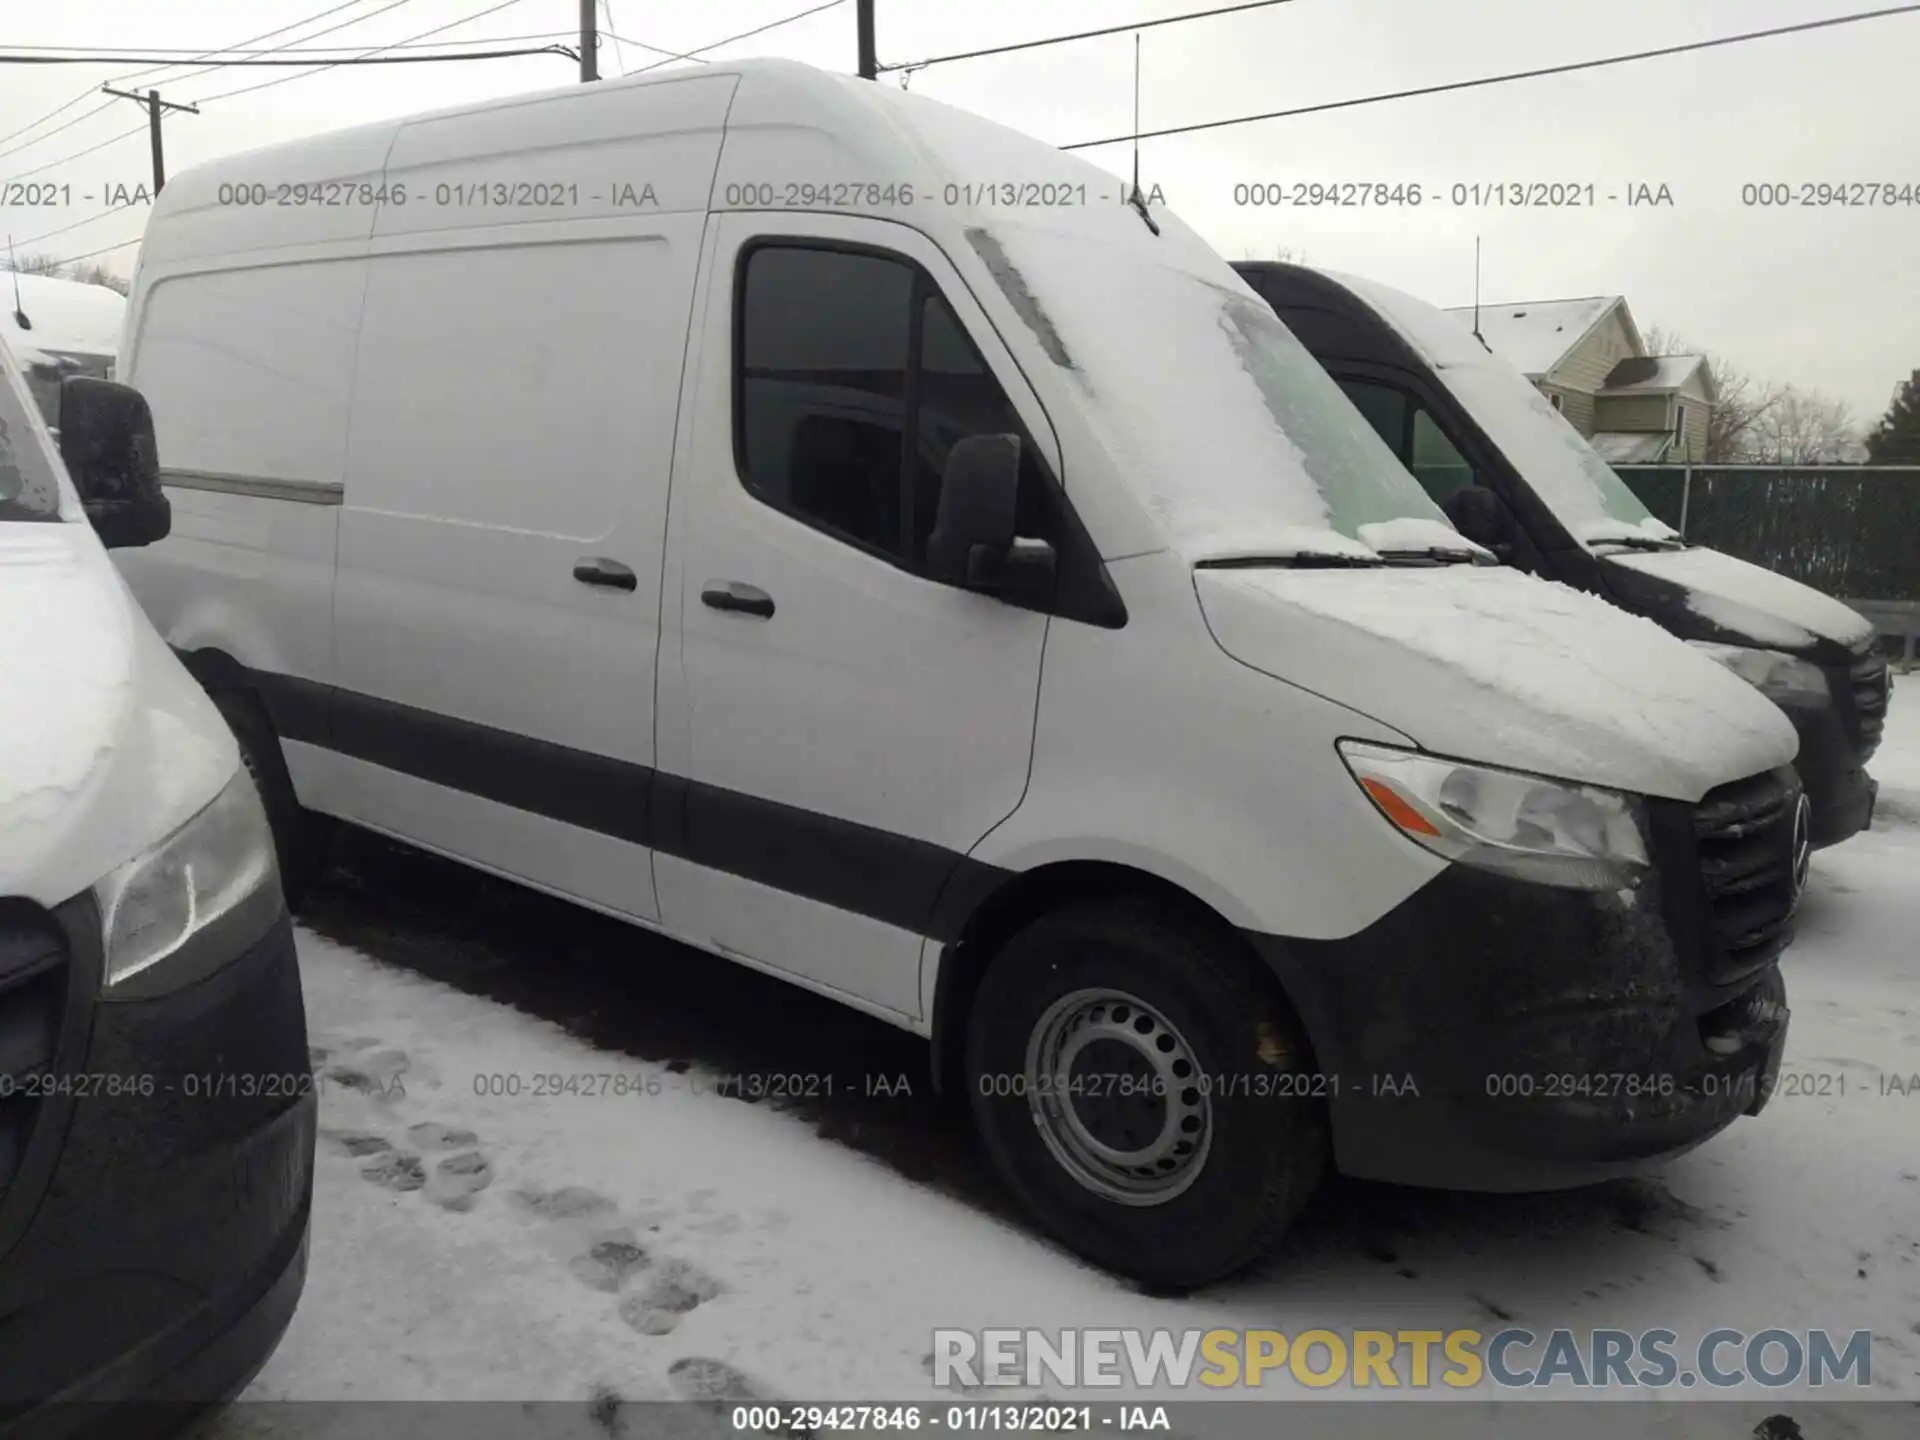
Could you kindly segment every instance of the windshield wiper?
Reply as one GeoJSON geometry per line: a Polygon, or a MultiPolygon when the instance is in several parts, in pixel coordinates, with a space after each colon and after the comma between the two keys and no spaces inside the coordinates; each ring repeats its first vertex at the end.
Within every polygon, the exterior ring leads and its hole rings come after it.
{"type": "Polygon", "coordinates": [[[1288,568],[1381,568],[1386,562],[1374,558],[1323,552],[1207,559],[1196,562],[1195,569],[1288,568]]]}
{"type": "Polygon", "coordinates": [[[1639,551],[1668,551],[1688,548],[1684,540],[1667,540],[1650,537],[1629,537],[1609,536],[1595,539],[1589,543],[1596,546],[1605,545],[1616,545],[1627,549],[1639,551]]]}
{"type": "Polygon", "coordinates": [[[1485,557],[1472,551],[1443,547],[1427,547],[1418,549],[1403,548],[1381,549],[1377,551],[1386,563],[1397,565],[1446,565],[1463,563],[1476,564],[1496,564],[1490,555],[1485,557]]]}

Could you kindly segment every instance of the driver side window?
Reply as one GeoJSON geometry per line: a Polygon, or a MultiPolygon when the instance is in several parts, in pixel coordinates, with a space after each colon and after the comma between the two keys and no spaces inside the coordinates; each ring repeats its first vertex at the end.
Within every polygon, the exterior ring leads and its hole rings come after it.
{"type": "Polygon", "coordinates": [[[1428,409],[1399,388],[1378,382],[1350,378],[1339,380],[1342,389],[1437,505],[1443,505],[1455,492],[1478,483],[1477,475],[1428,409]]]}
{"type": "Polygon", "coordinates": [[[946,458],[960,438],[1010,432],[1023,440],[1017,533],[1059,543],[1055,490],[1015,410],[930,277],[904,258],[875,252],[780,242],[757,245],[745,256],[738,294],[735,413],[741,481],[760,499],[801,521],[918,572],[924,565],[928,535],[935,524],[946,458]]]}

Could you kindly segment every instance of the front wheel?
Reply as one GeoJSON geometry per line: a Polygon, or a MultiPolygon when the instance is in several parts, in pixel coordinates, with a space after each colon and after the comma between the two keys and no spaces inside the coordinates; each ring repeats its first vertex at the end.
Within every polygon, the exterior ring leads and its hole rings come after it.
{"type": "Polygon", "coordinates": [[[986,1149],[1009,1185],[1051,1234],[1096,1263],[1156,1287],[1183,1291],[1222,1278],[1265,1254],[1298,1213],[1326,1169],[1328,1147],[1324,1098],[1317,1093],[1307,1043],[1276,985],[1225,936],[1210,934],[1159,905],[1123,903],[1072,905],[1039,918],[1009,941],[984,976],[968,1028],[967,1075],[973,1109],[986,1149]]]}

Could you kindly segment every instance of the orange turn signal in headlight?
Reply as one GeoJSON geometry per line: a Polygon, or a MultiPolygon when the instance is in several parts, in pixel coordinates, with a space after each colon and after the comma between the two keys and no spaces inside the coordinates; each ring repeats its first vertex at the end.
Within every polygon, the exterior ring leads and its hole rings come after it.
{"type": "Polygon", "coordinates": [[[1363,788],[1394,824],[1411,834],[1438,837],[1443,832],[1425,818],[1414,806],[1384,781],[1371,777],[1362,777],[1360,781],[1363,788]]]}

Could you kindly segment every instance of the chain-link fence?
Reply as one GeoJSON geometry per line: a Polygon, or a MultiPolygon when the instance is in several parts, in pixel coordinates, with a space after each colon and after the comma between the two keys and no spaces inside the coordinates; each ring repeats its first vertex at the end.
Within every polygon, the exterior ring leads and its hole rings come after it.
{"type": "Polygon", "coordinates": [[[1873,601],[1920,601],[1920,466],[1773,467],[1729,465],[1621,466],[1615,467],[1642,502],[1691,541],[1759,564],[1841,599],[1873,601]]]}

